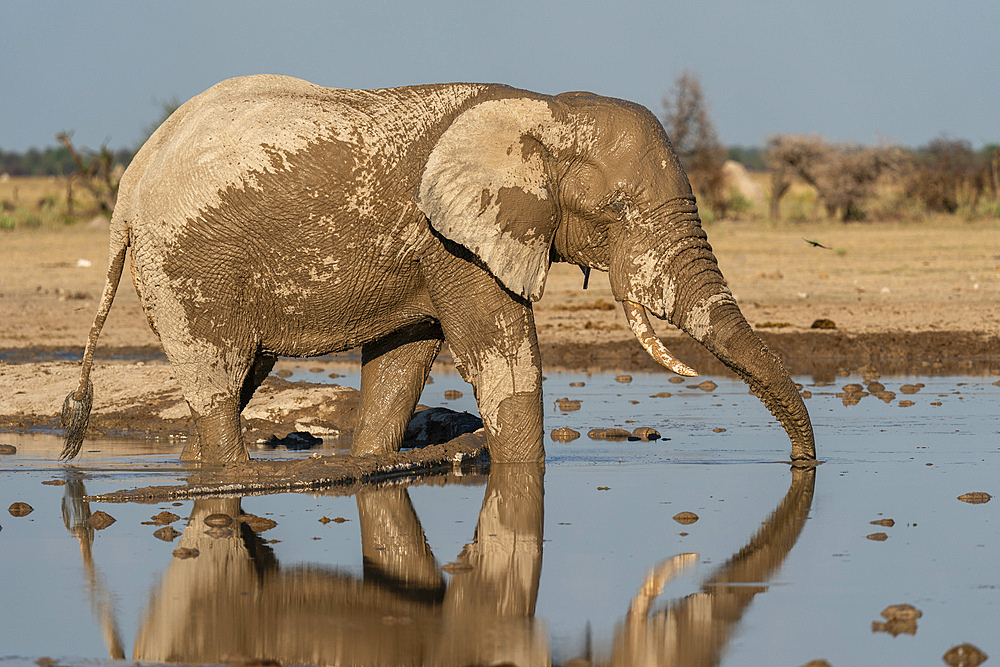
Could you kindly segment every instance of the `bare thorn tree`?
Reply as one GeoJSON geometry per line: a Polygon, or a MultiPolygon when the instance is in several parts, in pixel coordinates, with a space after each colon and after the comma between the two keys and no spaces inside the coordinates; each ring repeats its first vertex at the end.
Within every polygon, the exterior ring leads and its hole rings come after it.
{"type": "Polygon", "coordinates": [[[698,75],[685,71],[676,80],[673,89],[662,98],[664,128],[689,177],[696,195],[703,199],[710,209],[718,215],[726,215],[728,208],[728,200],[725,192],[723,167],[725,160],[725,152],[708,113],[708,103],[704,96],[698,75]]]}
{"type": "Polygon", "coordinates": [[[119,179],[113,168],[114,162],[114,154],[103,145],[97,154],[83,154],[77,150],[71,140],[72,132],[61,132],[56,137],[69,151],[76,167],[76,172],[70,175],[70,180],[79,179],[94,196],[103,213],[110,215],[114,207],[117,198],[119,179]]]}

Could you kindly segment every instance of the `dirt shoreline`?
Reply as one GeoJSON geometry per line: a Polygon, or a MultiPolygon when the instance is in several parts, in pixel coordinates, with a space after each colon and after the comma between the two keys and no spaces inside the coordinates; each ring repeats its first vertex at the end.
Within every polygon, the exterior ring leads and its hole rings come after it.
{"type": "MultiPolygon", "coordinates": [[[[927,331],[860,333],[832,330],[819,330],[784,332],[757,329],[757,333],[768,347],[778,355],[792,374],[813,376],[870,366],[887,375],[981,375],[1000,374],[1000,335],[970,331],[927,331]]],[[[659,371],[660,367],[647,355],[632,337],[606,342],[569,341],[565,342],[540,342],[543,369],[555,371],[596,371],[600,372],[659,371]]],[[[686,335],[678,332],[666,332],[660,337],[674,353],[687,360],[703,374],[724,375],[729,372],[715,357],[686,335]]],[[[72,363],[82,359],[83,347],[33,346],[0,351],[0,363],[17,364],[63,361],[72,363]]],[[[95,361],[166,362],[166,357],[159,346],[133,346],[109,347],[101,346],[95,355],[95,361]]],[[[303,359],[287,359],[294,365],[311,365],[333,363],[360,364],[360,350],[352,350],[340,354],[303,359]]],[[[437,364],[451,364],[451,358],[446,345],[437,359],[437,364]]]]}

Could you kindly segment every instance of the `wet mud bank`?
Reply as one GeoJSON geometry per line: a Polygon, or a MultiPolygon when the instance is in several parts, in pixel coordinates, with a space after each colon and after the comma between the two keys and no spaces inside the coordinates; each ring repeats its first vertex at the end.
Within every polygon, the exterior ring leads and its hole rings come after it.
{"type": "MultiPolygon", "coordinates": [[[[278,377],[268,377],[243,412],[246,440],[251,449],[309,449],[313,444],[325,441],[341,448],[349,448],[357,420],[359,396],[358,389],[330,383],[290,382],[278,377]]],[[[120,436],[181,439],[194,436],[190,412],[168,363],[131,362],[97,365],[92,377],[95,397],[87,432],[87,436],[120,436]]],[[[0,384],[12,389],[0,399],[0,430],[25,432],[35,430],[59,431],[62,400],[75,387],[79,371],[77,365],[65,362],[46,362],[33,364],[0,364],[0,384]]],[[[478,416],[441,407],[419,406],[407,429],[403,444],[410,447],[441,443],[481,427],[482,423],[478,416]]]]}
{"type": "MultiPolygon", "coordinates": [[[[911,332],[853,333],[837,330],[782,332],[757,330],[764,342],[780,357],[791,374],[828,382],[847,372],[881,375],[964,376],[1000,376],[1000,337],[976,332],[911,332]]],[[[188,437],[191,427],[188,409],[161,350],[151,347],[99,348],[95,370],[95,404],[90,423],[90,435],[144,435],[148,437],[188,437]]],[[[265,448],[269,445],[296,447],[289,434],[304,433],[317,438],[349,441],[357,417],[358,391],[337,385],[289,382],[273,375],[262,385],[244,413],[248,442],[265,448]]],[[[4,351],[0,356],[0,384],[5,388],[0,400],[0,430],[58,429],[62,400],[78,381],[80,349],[37,347],[4,351]]],[[[540,345],[545,369],[584,372],[664,372],[632,338],[610,342],[544,341],[540,345]]],[[[730,373],[717,359],[690,338],[676,331],[661,336],[673,353],[704,375],[727,377],[730,373]]],[[[471,415],[457,416],[445,412],[429,412],[411,430],[410,441],[444,442],[467,426],[471,415]]],[[[355,351],[334,356],[280,361],[275,374],[295,368],[353,368],[360,365],[360,354],[355,351]]],[[[451,360],[446,348],[436,362],[439,368],[450,368],[451,360]]]]}
{"type": "Polygon", "coordinates": [[[86,497],[89,502],[137,502],[154,503],[169,500],[209,497],[244,496],[279,492],[317,490],[343,486],[349,494],[362,485],[389,481],[394,479],[445,471],[481,470],[488,466],[485,431],[481,430],[463,434],[444,443],[406,450],[389,456],[351,457],[347,454],[313,455],[306,459],[291,461],[260,461],[199,469],[192,473],[185,485],[151,486],[86,497]]]}
{"type": "MultiPolygon", "coordinates": [[[[785,333],[758,329],[757,333],[767,346],[781,358],[787,370],[793,375],[809,375],[819,380],[830,379],[839,372],[870,368],[883,375],[985,375],[1000,374],[1000,336],[976,332],[910,332],[854,333],[836,330],[801,331],[785,333]]],[[[540,346],[545,367],[581,371],[653,371],[660,368],[635,341],[624,340],[617,344],[548,343],[540,346]]],[[[703,347],[686,335],[674,332],[659,335],[671,352],[702,374],[728,376],[729,370],[703,347]]]]}
{"type": "MultiPolygon", "coordinates": [[[[846,330],[806,330],[786,331],[758,328],[756,332],[770,349],[780,356],[791,374],[818,374],[839,369],[874,365],[884,374],[924,374],[947,375],[972,371],[986,374],[1000,367],[1000,335],[977,331],[916,331],[854,332],[846,330]]],[[[576,371],[651,370],[659,368],[632,336],[605,336],[602,340],[587,341],[569,332],[565,337],[549,335],[541,338],[539,345],[545,368],[576,371]]],[[[18,364],[57,361],[80,361],[84,347],[33,346],[20,348],[0,349],[0,363],[18,364]]],[[[677,331],[665,331],[658,335],[672,351],[700,365],[706,374],[724,374],[727,370],[718,360],[690,337],[677,331]]],[[[160,347],[153,346],[98,346],[95,361],[167,361],[160,347]]],[[[360,349],[335,355],[319,357],[301,362],[361,362],[360,349]]],[[[450,355],[446,342],[438,358],[438,363],[450,363],[450,355]]]]}

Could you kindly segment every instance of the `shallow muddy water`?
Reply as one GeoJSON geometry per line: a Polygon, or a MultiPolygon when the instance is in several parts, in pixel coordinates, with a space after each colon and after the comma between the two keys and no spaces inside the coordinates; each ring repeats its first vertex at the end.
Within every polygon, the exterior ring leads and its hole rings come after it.
{"type": "MultiPolygon", "coordinates": [[[[1000,499],[976,505],[956,499],[969,491],[1000,495],[1000,390],[993,377],[882,377],[884,403],[861,377],[845,376],[828,385],[802,378],[823,464],[813,471],[788,467],[788,438],[741,382],[717,377],[669,383],[666,375],[633,373],[630,383],[605,374],[547,374],[546,429],[573,428],[581,437],[566,443],[548,439],[546,468],[497,466],[489,473],[407,480],[346,496],[331,492],[144,504],[83,504],[81,495],[183,480],[179,441],[88,441],[76,466],[58,463],[59,441],[47,434],[0,434],[18,453],[0,457],[0,664],[30,664],[45,655],[72,665],[120,656],[158,662],[269,658],[285,663],[408,664],[559,664],[585,657],[595,664],[800,665],[819,657],[833,664],[938,664],[948,648],[967,641],[991,656],[1000,655],[997,621],[1000,616],[1000,499]],[[664,437],[651,441],[593,440],[588,430],[652,427],[664,437]],[[887,625],[882,610],[906,602],[923,612],[914,622],[887,625]],[[156,538],[151,517],[167,510],[181,517],[169,524],[179,533],[171,542],[156,538]],[[207,532],[203,519],[214,512],[245,517],[245,522],[207,532]],[[96,531],[82,521],[101,509],[117,521],[96,531]],[[34,511],[18,518],[6,508],[25,501],[34,511]],[[177,548],[199,549],[197,558],[175,557],[177,548]],[[692,524],[674,520],[682,511],[698,515],[692,524]],[[862,395],[842,389],[851,383],[873,391],[862,395]]],[[[471,389],[452,374],[437,372],[421,402],[474,411],[471,389]]],[[[310,452],[255,452],[266,457],[307,457],[310,452]]],[[[326,374],[301,372],[289,378],[317,381],[326,374]]],[[[357,386],[356,374],[335,381],[357,386]]]]}

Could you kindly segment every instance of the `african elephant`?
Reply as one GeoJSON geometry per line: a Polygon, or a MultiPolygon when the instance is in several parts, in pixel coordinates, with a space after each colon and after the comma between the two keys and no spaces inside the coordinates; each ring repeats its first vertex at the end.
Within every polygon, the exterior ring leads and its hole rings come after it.
{"type": "Polygon", "coordinates": [[[780,361],[759,340],[741,314],[706,239],[687,177],[656,116],[637,104],[578,92],[549,96],[492,84],[441,84],[382,90],[337,90],[282,76],[262,75],[225,80],[184,104],[148,139],[123,176],[111,224],[110,263],[107,282],[84,355],[80,386],[64,402],[65,457],[78,454],[92,401],[89,377],[94,348],[131,246],[133,282],[151,327],[158,336],[190,407],[199,437],[181,453],[187,461],[247,460],[239,413],[280,356],[306,357],[362,347],[361,405],[352,455],[395,452],[443,339],[447,341],[462,377],[473,385],[494,462],[535,462],[544,460],[540,360],[531,304],[541,296],[552,260],[605,271],[637,337],[654,358],[679,373],[694,374],[663,347],[650,326],[646,311],[672,322],[701,343],[746,381],[787,430],[794,459],[815,459],[813,431],[805,405],[780,361]]]}

